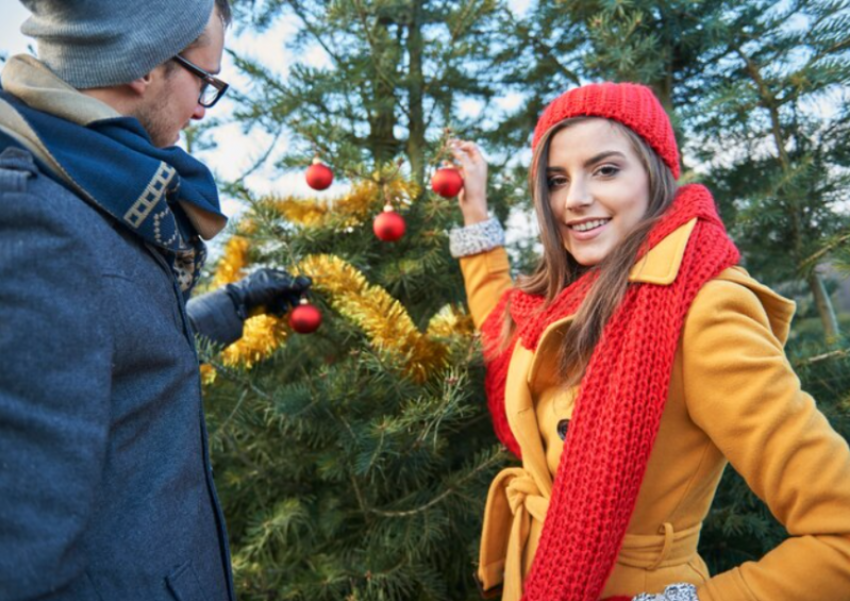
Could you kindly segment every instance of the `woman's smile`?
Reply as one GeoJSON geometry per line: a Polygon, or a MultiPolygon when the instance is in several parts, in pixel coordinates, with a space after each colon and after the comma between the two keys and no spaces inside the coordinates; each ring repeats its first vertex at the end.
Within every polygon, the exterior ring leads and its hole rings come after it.
{"type": "Polygon", "coordinates": [[[605,231],[606,227],[610,222],[612,218],[593,218],[589,219],[577,220],[575,222],[566,224],[570,231],[569,235],[573,237],[578,241],[584,241],[591,240],[605,231]]]}
{"type": "Polygon", "coordinates": [[[568,126],[555,134],[550,145],[547,169],[549,188],[549,203],[565,248],[580,265],[593,266],[598,264],[624,239],[630,234],[645,215],[649,202],[649,185],[647,172],[629,139],[607,120],[594,118],[568,126]]]}

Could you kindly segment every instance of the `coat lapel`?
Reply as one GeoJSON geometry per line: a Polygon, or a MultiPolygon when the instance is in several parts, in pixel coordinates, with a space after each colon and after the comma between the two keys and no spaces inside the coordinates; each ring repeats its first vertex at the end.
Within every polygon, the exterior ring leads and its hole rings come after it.
{"type": "MultiPolygon", "coordinates": [[[[549,499],[552,489],[552,476],[549,471],[543,446],[534,405],[534,395],[547,387],[558,385],[558,354],[564,337],[576,314],[570,314],[550,324],[540,337],[536,351],[532,351],[519,344],[515,347],[507,376],[505,409],[510,426],[522,450],[524,468],[531,474],[543,495],[549,499]]],[[[631,270],[629,278],[631,282],[666,286],[674,282],[681,266],[687,243],[698,221],[693,219],[673,232],[649,251],[631,270]]]]}
{"type": "Polygon", "coordinates": [[[506,390],[511,391],[506,396],[506,404],[505,409],[509,424],[522,450],[523,466],[532,477],[543,496],[549,498],[552,491],[552,478],[547,467],[542,441],[540,436],[533,402],[527,382],[527,378],[534,353],[518,343],[514,350],[507,377],[506,390]]]}

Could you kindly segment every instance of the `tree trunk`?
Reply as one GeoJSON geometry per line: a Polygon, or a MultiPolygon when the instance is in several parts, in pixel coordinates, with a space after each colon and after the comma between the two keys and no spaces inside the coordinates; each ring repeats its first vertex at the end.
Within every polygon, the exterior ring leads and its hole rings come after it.
{"type": "Polygon", "coordinates": [[[821,277],[817,272],[813,270],[807,279],[809,285],[811,289],[824,331],[826,340],[829,343],[836,341],[839,335],[839,326],[834,309],[821,277]]]}
{"type": "Polygon", "coordinates": [[[369,113],[370,131],[366,140],[376,164],[382,164],[392,161],[396,154],[400,149],[399,141],[395,136],[397,102],[392,75],[391,61],[387,61],[387,55],[393,55],[395,49],[390,47],[390,41],[391,37],[386,30],[388,24],[379,22],[374,25],[372,33],[373,39],[379,40],[372,48],[372,55],[373,67],[371,84],[373,96],[366,107],[369,113]]]}
{"type": "Polygon", "coordinates": [[[407,154],[410,161],[412,178],[420,185],[424,185],[425,171],[425,150],[426,146],[425,131],[425,121],[423,101],[424,92],[423,59],[423,39],[421,29],[421,4],[418,0],[412,3],[412,13],[407,40],[407,47],[410,63],[410,68],[408,88],[409,106],[409,136],[407,144],[407,154]]]}

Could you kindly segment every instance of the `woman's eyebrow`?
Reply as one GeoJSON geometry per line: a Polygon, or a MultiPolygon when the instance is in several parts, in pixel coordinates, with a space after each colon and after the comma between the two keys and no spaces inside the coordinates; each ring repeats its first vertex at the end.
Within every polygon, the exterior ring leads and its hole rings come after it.
{"type": "MultiPolygon", "coordinates": [[[[595,155],[584,162],[582,167],[586,168],[592,165],[612,156],[617,156],[625,159],[627,158],[625,154],[619,151],[604,151],[595,155]]],[[[555,166],[547,166],[546,173],[566,173],[566,168],[555,166]]]]}
{"type": "Polygon", "coordinates": [[[588,167],[605,159],[612,156],[618,156],[625,159],[626,157],[622,152],[616,151],[604,151],[590,158],[584,162],[584,168],[588,167]]]}

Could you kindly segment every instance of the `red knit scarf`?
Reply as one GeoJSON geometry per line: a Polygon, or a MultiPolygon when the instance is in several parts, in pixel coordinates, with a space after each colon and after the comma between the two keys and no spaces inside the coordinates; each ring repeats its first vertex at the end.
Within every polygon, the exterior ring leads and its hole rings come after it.
{"type": "MultiPolygon", "coordinates": [[[[701,185],[681,187],[673,204],[647,237],[650,249],[693,218],[699,218],[688,242],[676,281],[669,285],[631,284],[622,302],[608,322],[587,366],[563,449],[550,504],[533,565],[524,588],[525,600],[597,601],[612,570],[635,505],[666,402],[673,362],[686,312],[702,286],[739,260],[739,253],[727,235],[709,191],[701,185]]],[[[569,286],[547,307],[544,298],[515,290],[507,292],[482,326],[486,348],[495,348],[502,326],[506,301],[510,298],[510,312],[517,325],[515,336],[524,347],[534,351],[546,326],[577,311],[597,274],[591,271],[569,286]]],[[[504,353],[488,355],[488,371],[485,385],[497,435],[507,447],[519,456],[519,447],[509,427],[505,413],[505,381],[514,346],[513,341],[504,353]]]]}

